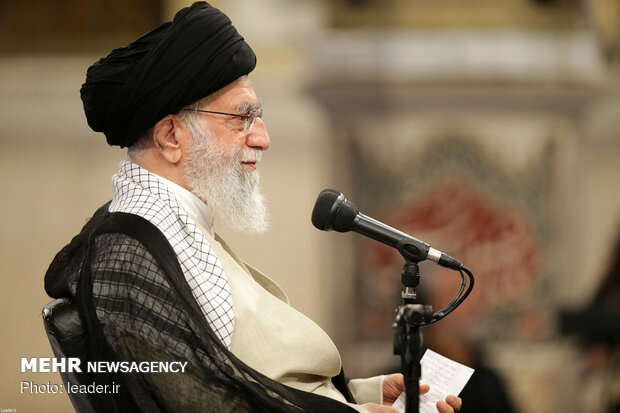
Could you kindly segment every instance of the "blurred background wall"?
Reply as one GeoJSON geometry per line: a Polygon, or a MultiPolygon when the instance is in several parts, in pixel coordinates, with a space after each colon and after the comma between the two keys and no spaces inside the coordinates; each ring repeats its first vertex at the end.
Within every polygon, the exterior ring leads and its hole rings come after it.
{"type": "MultiPolygon", "coordinates": [[[[391,319],[398,302],[401,261],[389,251],[349,234],[326,234],[313,229],[309,218],[316,194],[325,187],[339,188],[366,213],[405,230],[462,259],[478,275],[476,289],[467,304],[426,333],[430,348],[489,373],[518,412],[602,412],[619,385],[609,352],[597,358],[585,352],[575,337],[563,335],[556,319],[562,309],[579,309],[591,303],[612,261],[612,248],[620,228],[620,4],[615,0],[443,0],[347,0],[307,2],[296,0],[220,0],[212,3],[226,12],[259,56],[252,82],[265,103],[265,118],[273,142],[260,167],[273,225],[266,235],[224,234],[247,261],[262,269],[285,288],[294,306],[322,325],[340,348],[349,376],[366,375],[388,370],[398,361],[391,353],[391,319]]],[[[71,411],[67,396],[20,393],[21,381],[61,383],[55,374],[21,374],[20,357],[51,357],[39,310],[49,299],[43,290],[43,275],[54,254],[77,232],[90,214],[111,197],[110,180],[125,152],[106,146],[104,137],[88,129],[78,95],[87,67],[114,47],[126,44],[191,2],[176,0],[89,1],[69,0],[18,2],[0,0],[0,167],[3,192],[0,214],[1,300],[0,408],[16,408],[20,411],[71,411]]],[[[457,277],[422,265],[422,298],[439,309],[456,289],[457,277]]]]}

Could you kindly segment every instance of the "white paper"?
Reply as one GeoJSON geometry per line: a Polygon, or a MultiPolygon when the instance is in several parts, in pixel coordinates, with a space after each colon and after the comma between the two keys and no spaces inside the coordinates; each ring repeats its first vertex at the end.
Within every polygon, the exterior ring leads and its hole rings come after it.
{"type": "MultiPolygon", "coordinates": [[[[458,396],[475,370],[451,360],[431,350],[427,350],[421,360],[422,373],[420,383],[430,385],[430,391],[420,397],[419,410],[420,413],[437,413],[436,404],[439,400],[444,400],[450,394],[458,396]]],[[[392,407],[403,413],[405,412],[405,393],[403,392],[397,399],[392,407]]]]}

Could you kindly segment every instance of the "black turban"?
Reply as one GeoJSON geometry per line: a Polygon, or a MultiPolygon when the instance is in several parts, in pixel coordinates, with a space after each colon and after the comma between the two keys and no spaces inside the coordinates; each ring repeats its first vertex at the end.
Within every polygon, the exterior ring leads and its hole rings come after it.
{"type": "Polygon", "coordinates": [[[256,64],[255,54],[224,13],[204,2],[198,2],[179,11],[171,22],[167,22],[124,47],[115,49],[106,57],[99,60],[88,69],[86,79],[80,91],[88,124],[95,131],[104,133],[109,144],[124,147],[130,146],[160,119],[220,89],[238,78],[251,72],[256,64]]]}

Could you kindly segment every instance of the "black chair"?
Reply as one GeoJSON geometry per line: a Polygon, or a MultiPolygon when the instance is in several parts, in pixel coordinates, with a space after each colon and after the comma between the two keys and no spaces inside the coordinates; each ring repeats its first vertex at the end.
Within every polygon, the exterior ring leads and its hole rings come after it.
{"type": "MultiPolygon", "coordinates": [[[[54,354],[58,358],[76,357],[82,360],[87,360],[85,349],[85,335],[76,305],[69,298],[62,298],[51,301],[43,308],[42,312],[45,329],[54,354]]],[[[93,401],[87,393],[67,393],[76,411],[80,413],[96,413],[93,401]]],[[[88,374],[73,372],[60,372],[64,387],[68,382],[75,385],[86,385],[91,384],[88,374]]],[[[86,366],[81,366],[83,373],[86,366]]]]}

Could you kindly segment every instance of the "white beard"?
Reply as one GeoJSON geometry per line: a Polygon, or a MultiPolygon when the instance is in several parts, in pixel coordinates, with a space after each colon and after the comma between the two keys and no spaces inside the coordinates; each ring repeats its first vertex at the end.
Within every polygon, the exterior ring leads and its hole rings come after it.
{"type": "Polygon", "coordinates": [[[261,157],[261,151],[256,149],[241,149],[233,154],[219,147],[212,135],[202,124],[200,128],[192,126],[190,121],[190,129],[192,133],[192,140],[185,166],[186,181],[191,191],[211,208],[215,222],[236,231],[253,232],[257,233],[266,231],[269,224],[265,200],[260,190],[260,177],[258,171],[254,170],[243,171],[241,162],[259,161],[261,157]]]}

